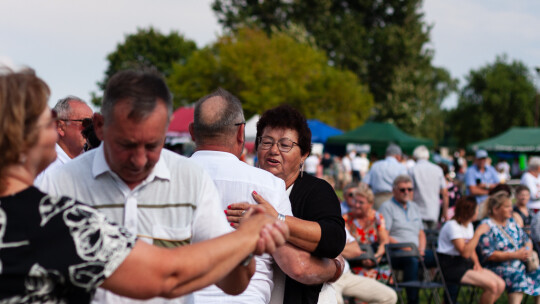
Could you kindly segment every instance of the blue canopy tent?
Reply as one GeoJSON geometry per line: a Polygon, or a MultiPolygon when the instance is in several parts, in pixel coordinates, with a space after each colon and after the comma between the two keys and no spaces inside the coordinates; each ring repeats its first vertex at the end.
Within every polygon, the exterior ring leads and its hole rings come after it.
{"type": "Polygon", "coordinates": [[[328,137],[343,134],[343,131],[342,131],[338,129],[327,125],[317,120],[313,119],[309,119],[307,122],[312,134],[312,142],[321,143],[325,143],[328,137]]]}

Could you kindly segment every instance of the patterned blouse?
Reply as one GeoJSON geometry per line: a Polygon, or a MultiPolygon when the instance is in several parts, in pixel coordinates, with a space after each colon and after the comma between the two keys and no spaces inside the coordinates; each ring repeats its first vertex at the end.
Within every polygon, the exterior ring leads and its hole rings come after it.
{"type": "Polygon", "coordinates": [[[10,196],[0,197],[0,303],[89,303],[97,287],[118,268],[131,251],[135,243],[135,236],[131,235],[126,229],[108,221],[105,216],[93,208],[67,197],[52,197],[41,192],[35,186],[10,196]]]}
{"type": "Polygon", "coordinates": [[[354,218],[351,213],[349,213],[344,215],[345,223],[345,227],[358,242],[364,244],[373,244],[378,243],[379,238],[378,231],[381,226],[385,229],[385,223],[383,215],[376,211],[373,215],[368,218],[367,223],[369,223],[366,227],[362,227],[357,219],[354,218]]]}

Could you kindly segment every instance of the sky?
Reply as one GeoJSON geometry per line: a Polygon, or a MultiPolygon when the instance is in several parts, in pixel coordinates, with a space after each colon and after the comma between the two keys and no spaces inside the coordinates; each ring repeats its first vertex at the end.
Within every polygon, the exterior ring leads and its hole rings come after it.
{"type": "MultiPolygon", "coordinates": [[[[33,68],[39,76],[48,83],[52,91],[49,103],[52,107],[57,100],[68,95],[75,95],[90,102],[90,92],[98,92],[96,82],[102,80],[107,66],[106,56],[115,50],[117,44],[122,43],[126,35],[135,33],[137,29],[152,26],[165,34],[174,30],[195,41],[201,47],[213,42],[222,31],[210,6],[212,0],[102,0],[84,1],[62,0],[1,0],[0,8],[3,13],[0,19],[0,64],[11,66],[27,66],[33,68]]],[[[425,0],[422,9],[427,23],[432,25],[430,48],[434,50],[434,65],[445,68],[464,85],[468,72],[494,62],[497,55],[506,54],[510,60],[519,60],[529,67],[539,88],[540,76],[534,72],[534,68],[540,65],[540,17],[540,1],[534,0],[509,1],[505,0],[425,0]]],[[[457,102],[457,96],[453,95],[445,100],[443,107],[453,107],[457,102]]]]}

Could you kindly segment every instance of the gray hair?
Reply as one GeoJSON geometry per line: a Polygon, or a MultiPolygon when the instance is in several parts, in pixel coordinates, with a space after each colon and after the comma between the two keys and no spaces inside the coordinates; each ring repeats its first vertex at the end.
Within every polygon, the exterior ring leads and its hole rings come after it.
{"type": "Polygon", "coordinates": [[[356,188],[360,185],[359,184],[354,182],[349,182],[351,183],[346,184],[343,188],[342,192],[344,193],[348,191],[349,189],[356,188]]]}
{"type": "Polygon", "coordinates": [[[368,184],[361,182],[360,182],[356,191],[355,192],[356,195],[360,195],[365,197],[371,205],[372,204],[374,203],[374,196],[373,192],[370,188],[368,184]]]}
{"type": "Polygon", "coordinates": [[[400,147],[397,145],[392,143],[392,144],[389,145],[386,150],[386,156],[396,156],[394,155],[400,156],[402,155],[402,151],[400,147]]]}
{"type": "Polygon", "coordinates": [[[53,109],[57,114],[59,119],[69,119],[71,114],[71,109],[72,111],[70,104],[71,101],[83,103],[83,104],[88,105],[85,101],[78,97],[72,95],[68,95],[57,102],[53,109]]]}
{"type": "Polygon", "coordinates": [[[244,114],[240,100],[229,92],[221,88],[219,88],[210,94],[203,97],[196,103],[194,111],[193,133],[197,143],[201,144],[210,139],[215,143],[216,140],[222,140],[221,144],[232,142],[228,138],[236,133],[238,123],[245,123],[244,114]],[[214,97],[219,97],[221,102],[221,106],[211,108],[215,115],[214,118],[209,119],[209,114],[206,108],[203,109],[203,103],[214,97]]]}
{"type": "Polygon", "coordinates": [[[407,175],[400,175],[396,177],[393,182],[393,188],[397,188],[398,185],[402,183],[412,183],[412,179],[407,175]]]}
{"type": "Polygon", "coordinates": [[[429,151],[426,146],[422,145],[417,147],[416,147],[413,152],[413,157],[416,159],[428,160],[429,158],[429,151]]]}
{"type": "Polygon", "coordinates": [[[529,159],[528,168],[530,170],[534,170],[534,171],[538,170],[539,167],[540,169],[540,157],[538,157],[534,156],[536,157],[532,157],[529,159]]]}
{"type": "Polygon", "coordinates": [[[104,95],[101,111],[106,124],[112,122],[114,106],[119,102],[128,102],[131,108],[127,116],[128,118],[136,121],[140,121],[149,116],[154,110],[158,102],[163,102],[167,109],[169,122],[172,115],[172,96],[162,76],[154,69],[143,69],[139,70],[125,70],[115,73],[109,80],[104,95]]]}

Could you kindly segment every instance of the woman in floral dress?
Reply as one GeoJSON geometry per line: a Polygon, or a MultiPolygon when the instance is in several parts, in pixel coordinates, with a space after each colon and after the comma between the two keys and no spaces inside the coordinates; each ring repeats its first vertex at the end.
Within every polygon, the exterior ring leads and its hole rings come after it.
{"type": "Polygon", "coordinates": [[[487,224],[490,230],[481,237],[479,244],[483,258],[485,262],[484,266],[499,275],[505,281],[508,294],[509,304],[520,303],[524,293],[535,297],[535,303],[540,303],[540,270],[536,270],[531,272],[527,272],[525,261],[528,259],[532,252],[532,243],[527,235],[516,223],[512,216],[513,211],[511,199],[506,192],[498,192],[488,198],[486,209],[489,217],[483,220],[481,224],[487,224]]]}
{"type": "MultiPolygon", "coordinates": [[[[372,245],[374,247],[375,257],[379,263],[385,252],[385,246],[388,242],[388,233],[385,227],[385,222],[382,214],[378,213],[373,209],[374,197],[373,193],[367,184],[361,183],[355,193],[355,199],[350,207],[350,212],[344,215],[345,223],[346,228],[350,233],[359,243],[372,245]]],[[[390,274],[388,267],[384,268],[372,268],[376,265],[370,260],[364,260],[361,267],[353,267],[353,272],[364,276],[384,281],[388,281],[390,274]]]]}

